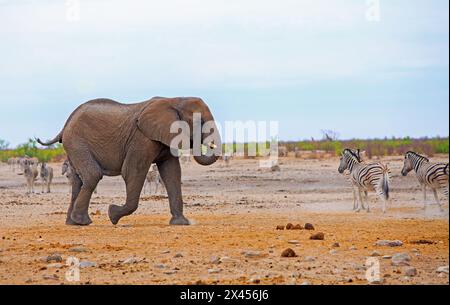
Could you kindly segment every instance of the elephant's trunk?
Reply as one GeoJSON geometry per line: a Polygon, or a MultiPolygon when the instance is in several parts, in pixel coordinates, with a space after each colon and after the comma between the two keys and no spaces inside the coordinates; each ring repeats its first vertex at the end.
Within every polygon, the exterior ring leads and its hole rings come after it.
{"type": "MultiPolygon", "coordinates": [[[[214,123],[212,132],[206,134],[202,134],[202,143],[208,148],[205,154],[202,153],[200,156],[194,156],[195,161],[199,164],[204,166],[208,166],[214,164],[218,159],[221,154],[222,148],[221,140],[218,131],[216,124],[214,123]],[[207,138],[209,143],[204,143],[207,138]]],[[[210,122],[214,122],[214,121],[212,115],[208,114],[211,116],[207,119],[210,119],[210,122]]]]}

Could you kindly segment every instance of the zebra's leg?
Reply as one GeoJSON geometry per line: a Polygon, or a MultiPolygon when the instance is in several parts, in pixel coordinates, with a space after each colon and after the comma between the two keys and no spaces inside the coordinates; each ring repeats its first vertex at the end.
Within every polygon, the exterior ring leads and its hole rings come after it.
{"type": "Polygon", "coordinates": [[[358,193],[359,204],[357,209],[356,212],[360,212],[362,206],[363,208],[364,206],[362,198],[361,190],[358,187],[357,195],[358,193]]]}
{"type": "Polygon", "coordinates": [[[352,187],[353,197],[353,211],[357,210],[358,207],[357,196],[356,192],[355,187],[352,187]]]}
{"type": "Polygon", "coordinates": [[[443,209],[439,199],[438,194],[436,189],[432,189],[434,197],[439,207],[441,212],[443,212],[443,209]]]}
{"type": "Polygon", "coordinates": [[[427,206],[426,197],[426,185],[424,185],[422,186],[423,196],[423,209],[425,210],[427,206]]]}
{"type": "Polygon", "coordinates": [[[366,189],[364,192],[364,198],[366,202],[367,206],[367,213],[370,213],[370,205],[368,197],[368,193],[366,189]]]}

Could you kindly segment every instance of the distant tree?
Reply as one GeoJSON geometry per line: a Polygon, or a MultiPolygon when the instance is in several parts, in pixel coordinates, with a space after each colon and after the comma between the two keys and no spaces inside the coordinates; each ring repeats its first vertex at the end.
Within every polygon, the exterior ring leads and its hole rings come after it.
{"type": "Polygon", "coordinates": [[[0,150],[4,150],[8,149],[8,148],[10,144],[10,143],[5,140],[1,139],[0,140],[0,150]]]}
{"type": "Polygon", "coordinates": [[[323,137],[324,140],[332,142],[333,141],[337,141],[339,138],[339,133],[335,131],[331,130],[321,130],[323,137]]]}

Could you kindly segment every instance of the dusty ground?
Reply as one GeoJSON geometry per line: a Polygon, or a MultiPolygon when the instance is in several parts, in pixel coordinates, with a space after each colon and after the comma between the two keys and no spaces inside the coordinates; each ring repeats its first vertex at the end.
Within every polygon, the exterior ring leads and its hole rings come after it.
{"type": "MultiPolygon", "coordinates": [[[[310,160],[282,159],[281,172],[275,173],[259,168],[257,160],[233,160],[229,169],[221,162],[206,168],[193,164],[183,165],[183,186],[186,216],[195,223],[189,227],[170,227],[168,203],[165,196],[143,195],[138,212],[112,227],[106,214],[109,203],[123,204],[125,195],[123,182],[119,177],[103,179],[98,188],[98,194],[94,195],[90,209],[94,223],[88,227],[71,227],[63,225],[69,198],[69,188],[64,177],[60,176],[60,164],[52,164],[56,173],[52,194],[25,195],[24,177],[12,172],[7,165],[0,164],[0,284],[73,284],[64,277],[69,268],[65,265],[67,257],[75,257],[83,262],[91,262],[95,265],[80,269],[80,284],[103,284],[245,284],[250,283],[273,284],[367,284],[364,264],[375,250],[380,253],[381,273],[384,284],[449,284],[448,274],[437,274],[436,268],[449,265],[449,231],[448,202],[443,198],[445,212],[441,213],[435,204],[422,211],[421,193],[414,175],[405,178],[399,175],[402,164],[402,156],[382,159],[392,168],[392,205],[385,216],[380,213],[381,203],[371,194],[373,212],[369,214],[352,212],[352,194],[348,180],[337,173],[338,160],[310,160]],[[381,257],[406,252],[413,258],[409,264],[417,269],[419,275],[411,277],[405,275],[406,267],[392,266],[391,259],[381,257]],[[278,231],[275,227],[289,223],[313,223],[317,231],[278,231]],[[395,248],[374,246],[378,239],[400,240],[405,244],[395,248]],[[298,254],[297,258],[281,258],[281,252],[289,246],[298,254]],[[62,263],[46,262],[45,258],[55,253],[62,257],[62,263]],[[325,241],[309,240],[310,235],[318,232],[325,232],[325,241]],[[432,244],[416,244],[417,240],[428,240],[432,244]],[[333,243],[339,243],[341,247],[333,247],[333,243]]],[[[448,156],[436,156],[435,160],[448,162],[448,156]]]]}

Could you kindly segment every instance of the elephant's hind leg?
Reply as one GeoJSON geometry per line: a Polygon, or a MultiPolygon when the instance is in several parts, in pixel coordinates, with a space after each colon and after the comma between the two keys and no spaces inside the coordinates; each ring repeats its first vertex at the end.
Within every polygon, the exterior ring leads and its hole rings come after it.
{"type": "Polygon", "coordinates": [[[71,179],[70,180],[72,187],[72,193],[71,202],[67,213],[66,224],[69,225],[77,225],[71,218],[71,214],[73,210],[73,207],[78,196],[81,190],[82,184],[82,182],[78,175],[74,173],[71,179]]]}
{"type": "Polygon", "coordinates": [[[77,163],[77,160],[71,159],[75,169],[82,182],[81,188],[79,193],[74,203],[72,213],[71,211],[70,217],[73,222],[78,225],[88,225],[92,223],[92,221],[89,216],[88,211],[90,200],[93,192],[97,186],[98,182],[102,179],[103,173],[100,167],[94,159],[89,156],[85,156],[81,160],[81,162],[77,163]]]}

